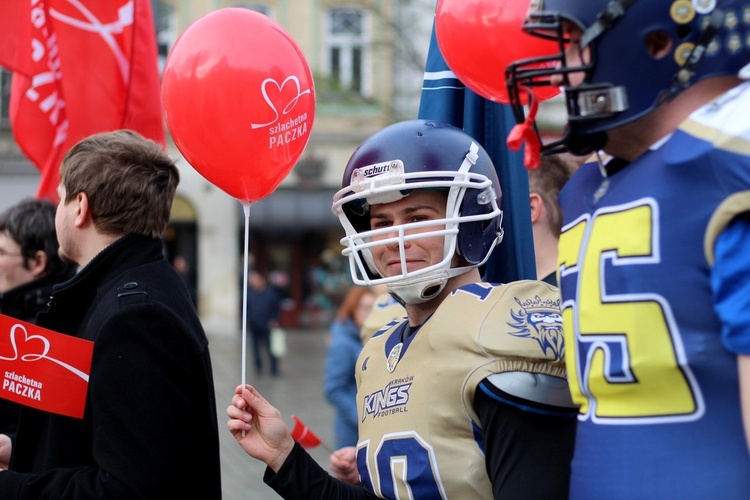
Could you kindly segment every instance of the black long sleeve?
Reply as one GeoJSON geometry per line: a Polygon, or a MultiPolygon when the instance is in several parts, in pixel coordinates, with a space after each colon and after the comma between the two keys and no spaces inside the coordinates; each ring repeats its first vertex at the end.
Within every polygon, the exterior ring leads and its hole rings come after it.
{"type": "Polygon", "coordinates": [[[376,496],[359,485],[353,485],[339,480],[328,473],[296,442],[294,448],[277,473],[267,467],[263,480],[285,500],[356,500],[377,498],[376,496]]]}
{"type": "Polygon", "coordinates": [[[481,423],[487,471],[491,481],[495,499],[551,500],[568,498],[570,471],[577,422],[575,410],[538,404],[520,400],[504,393],[485,380],[478,386],[474,400],[474,407],[481,423]]]}

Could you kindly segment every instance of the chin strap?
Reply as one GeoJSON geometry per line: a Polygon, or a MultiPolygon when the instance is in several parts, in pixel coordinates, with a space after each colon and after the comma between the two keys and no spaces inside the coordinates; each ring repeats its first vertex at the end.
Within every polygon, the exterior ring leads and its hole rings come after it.
{"type": "Polygon", "coordinates": [[[518,151],[525,142],[526,146],[524,152],[524,164],[526,168],[531,170],[536,169],[540,166],[541,144],[538,134],[535,128],[535,119],[538,109],[538,102],[534,94],[526,86],[521,89],[526,92],[527,98],[529,102],[529,111],[525,119],[522,123],[516,124],[511,130],[506,141],[507,146],[513,151],[518,151]]]}

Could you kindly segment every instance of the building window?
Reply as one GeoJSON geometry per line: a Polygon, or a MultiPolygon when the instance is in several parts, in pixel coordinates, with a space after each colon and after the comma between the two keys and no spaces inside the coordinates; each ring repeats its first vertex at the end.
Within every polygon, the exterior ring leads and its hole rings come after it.
{"type": "Polygon", "coordinates": [[[261,3],[255,3],[239,2],[232,5],[235,7],[246,8],[260,13],[268,17],[272,17],[271,14],[271,9],[269,5],[261,3]]]}
{"type": "Polygon", "coordinates": [[[177,38],[177,22],[175,10],[173,6],[163,0],[152,0],[152,6],[153,18],[156,32],[156,36],[159,71],[162,75],[168,54],[177,38]]]}
{"type": "Polygon", "coordinates": [[[326,14],[325,45],[326,49],[326,71],[331,80],[332,86],[341,91],[351,91],[363,96],[368,96],[372,93],[365,74],[366,68],[368,34],[367,29],[367,13],[362,9],[354,7],[329,8],[326,14]]]}

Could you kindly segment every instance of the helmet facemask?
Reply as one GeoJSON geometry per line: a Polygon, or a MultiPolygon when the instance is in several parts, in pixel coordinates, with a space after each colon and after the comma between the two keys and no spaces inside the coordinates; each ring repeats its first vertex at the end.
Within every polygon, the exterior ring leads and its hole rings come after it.
{"type": "Polygon", "coordinates": [[[606,142],[606,132],[640,119],[699,81],[716,76],[735,75],[750,59],[750,47],[743,43],[750,31],[746,22],[736,22],[748,8],[738,0],[717,0],[710,2],[684,2],[679,4],[670,0],[546,0],[532,3],[523,28],[529,34],[558,41],[560,54],[547,58],[549,68],[535,69],[529,65],[540,60],[522,60],[508,66],[506,79],[517,120],[524,121],[523,101],[529,87],[548,84],[552,75],[562,75],[568,119],[568,125],[561,140],[541,146],[543,152],[557,152],[563,147],[575,155],[583,155],[603,148],[606,142]],[[564,28],[566,23],[581,29],[580,48],[589,52],[589,60],[577,67],[571,67],[564,54],[567,43],[564,28]],[[573,86],[567,76],[581,71],[584,81],[573,86]],[[667,40],[669,44],[664,51],[658,51],[655,40],[667,40]]]}
{"type": "MultiPolygon", "coordinates": [[[[524,59],[508,65],[506,72],[506,79],[512,108],[517,122],[534,121],[535,116],[526,116],[525,102],[533,103],[537,98],[531,90],[536,87],[552,86],[551,80],[552,76],[559,76],[562,81],[560,87],[564,92],[568,122],[560,139],[543,144],[535,123],[534,126],[543,154],[556,154],[566,150],[576,155],[585,155],[602,148],[607,137],[603,134],[593,137],[589,135],[583,138],[576,135],[576,124],[608,117],[627,108],[627,95],[622,87],[616,87],[610,84],[596,84],[590,83],[595,58],[594,47],[588,45],[587,58],[572,66],[566,56],[566,50],[570,41],[565,31],[564,19],[558,15],[543,13],[539,14],[531,13],[524,25],[524,30],[536,36],[557,41],[558,45],[558,53],[553,55],[524,59]],[[570,76],[575,73],[580,75],[581,82],[575,85],[570,84],[570,76]]],[[[529,105],[528,109],[536,109],[535,105],[529,105]]]]}
{"type": "Polygon", "coordinates": [[[502,233],[499,229],[491,245],[479,257],[473,249],[470,255],[462,256],[460,233],[465,224],[489,224],[501,215],[492,181],[483,175],[469,171],[476,160],[476,143],[458,170],[445,170],[406,172],[400,159],[367,166],[354,171],[349,185],[334,195],[333,211],[338,215],[347,236],[340,241],[345,247],[342,253],[349,258],[351,274],[356,285],[386,284],[389,292],[406,304],[424,303],[439,295],[450,278],[464,273],[487,262],[493,247],[501,240],[502,233]],[[447,192],[445,218],[398,225],[381,229],[369,230],[369,208],[375,204],[396,202],[418,189],[433,189],[447,192]],[[411,271],[407,270],[405,243],[433,237],[443,237],[443,257],[439,262],[424,268],[411,271]],[[373,260],[372,247],[398,244],[401,260],[401,273],[386,277],[381,276],[373,260]],[[456,255],[461,255],[465,264],[454,268],[456,255]],[[470,206],[478,205],[485,208],[466,210],[470,206]]]}

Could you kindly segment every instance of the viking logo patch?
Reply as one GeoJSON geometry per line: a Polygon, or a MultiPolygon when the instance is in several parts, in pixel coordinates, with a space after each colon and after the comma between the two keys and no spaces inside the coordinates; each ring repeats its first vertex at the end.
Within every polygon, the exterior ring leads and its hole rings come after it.
{"type": "Polygon", "coordinates": [[[564,354],[564,338],[562,330],[562,318],[559,299],[541,299],[537,294],[536,298],[523,300],[514,299],[521,309],[515,310],[511,309],[511,316],[514,321],[506,323],[517,331],[507,333],[517,337],[534,339],[539,345],[544,355],[550,350],[556,359],[561,360],[564,354]]]}

